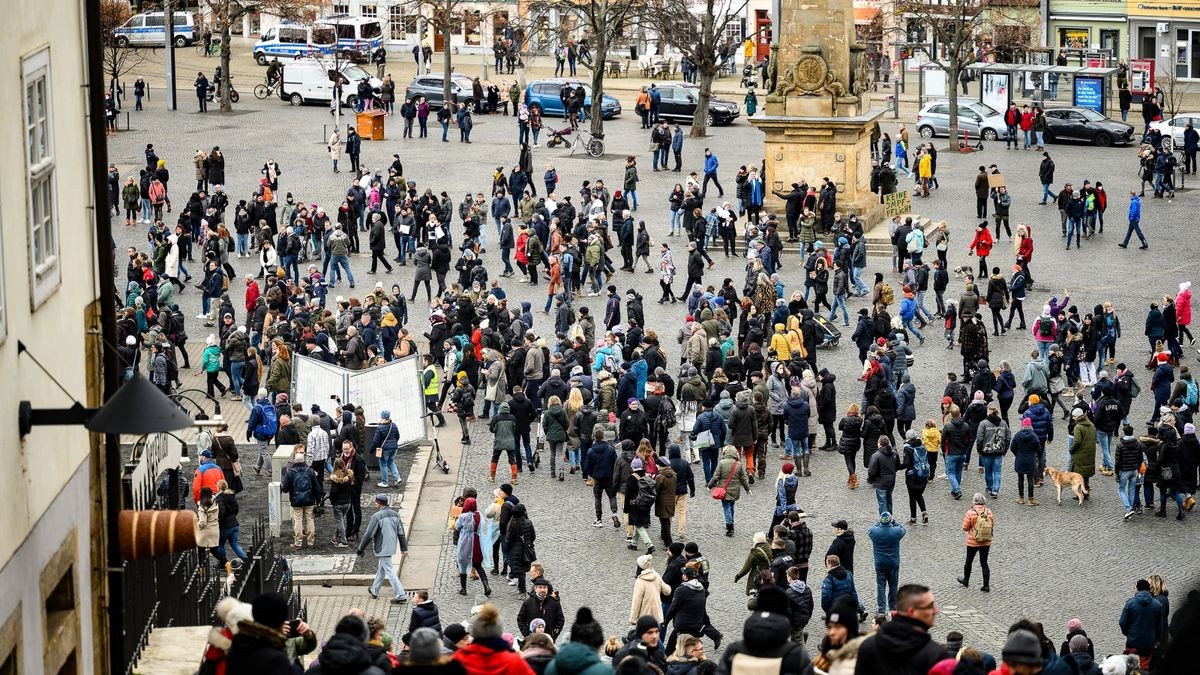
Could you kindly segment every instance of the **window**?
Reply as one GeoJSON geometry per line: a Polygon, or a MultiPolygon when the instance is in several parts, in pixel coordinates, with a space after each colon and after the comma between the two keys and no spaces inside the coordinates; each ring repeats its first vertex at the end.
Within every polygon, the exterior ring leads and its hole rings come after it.
{"type": "Polygon", "coordinates": [[[0,628],[0,675],[18,675],[22,673],[20,656],[21,628],[20,620],[21,610],[21,605],[17,604],[10,616],[0,628]]]}
{"type": "Polygon", "coordinates": [[[165,26],[165,17],[161,14],[155,14],[145,16],[145,25],[147,26],[160,27],[165,26]]]}
{"type": "Polygon", "coordinates": [[[35,310],[60,283],[59,247],[53,135],[49,49],[45,48],[23,60],[24,118],[26,137],[26,174],[28,201],[30,269],[32,304],[35,310]]]}
{"type": "Polygon", "coordinates": [[[46,673],[52,673],[76,675],[80,672],[78,654],[80,647],[79,595],[76,585],[76,577],[78,553],[76,546],[77,531],[72,527],[66,534],[58,550],[50,557],[41,573],[39,587],[42,599],[43,661],[46,673]]]}
{"type": "Polygon", "coordinates": [[[480,34],[482,18],[480,10],[468,10],[463,12],[463,23],[464,29],[463,33],[464,39],[464,44],[477,47],[480,43],[480,34]]]}
{"type": "Polygon", "coordinates": [[[404,10],[404,6],[394,5],[389,7],[389,32],[391,40],[401,40],[405,39],[407,33],[404,10]]]}
{"type": "Polygon", "coordinates": [[[377,22],[368,22],[361,25],[360,31],[362,39],[367,40],[378,38],[382,35],[381,25],[377,22]]]}
{"type": "Polygon", "coordinates": [[[332,13],[335,15],[349,15],[349,4],[338,3],[332,5],[332,13]]]}
{"type": "Polygon", "coordinates": [[[360,6],[360,15],[363,17],[368,17],[372,18],[377,17],[377,5],[373,4],[364,4],[360,6]]]}

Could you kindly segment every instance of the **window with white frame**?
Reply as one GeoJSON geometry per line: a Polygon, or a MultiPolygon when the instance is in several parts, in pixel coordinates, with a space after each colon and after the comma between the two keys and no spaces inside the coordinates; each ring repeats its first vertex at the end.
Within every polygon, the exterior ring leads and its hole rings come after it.
{"type": "Polygon", "coordinates": [[[373,4],[364,4],[360,6],[360,15],[363,17],[376,18],[378,13],[377,5],[373,4]]]}
{"type": "Polygon", "coordinates": [[[335,15],[349,15],[349,5],[342,3],[336,3],[332,5],[332,13],[335,15]]]}
{"type": "Polygon", "coordinates": [[[26,176],[28,200],[29,240],[29,259],[32,305],[35,310],[58,286],[61,278],[59,252],[59,226],[57,211],[55,163],[52,122],[50,55],[48,47],[23,59],[24,119],[26,138],[26,176]]]}

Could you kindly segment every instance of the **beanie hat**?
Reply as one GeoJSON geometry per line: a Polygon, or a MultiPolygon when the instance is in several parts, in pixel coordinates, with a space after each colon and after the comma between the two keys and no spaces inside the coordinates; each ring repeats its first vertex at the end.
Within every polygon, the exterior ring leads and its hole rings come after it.
{"type": "Polygon", "coordinates": [[[949,396],[944,396],[942,400],[942,404],[945,405],[949,405],[953,403],[953,399],[949,396]]]}
{"type": "Polygon", "coordinates": [[[505,493],[506,496],[511,496],[513,492],[513,487],[510,483],[505,483],[500,485],[500,490],[505,493]]]}
{"type": "Polygon", "coordinates": [[[1033,632],[1025,629],[1018,629],[1009,634],[1002,651],[1002,657],[1005,662],[1020,664],[1041,665],[1043,661],[1040,640],[1033,632]]]}
{"type": "Polygon", "coordinates": [[[529,625],[529,629],[530,633],[535,633],[540,628],[545,629],[547,625],[545,620],[541,618],[536,618],[531,621],[529,625]]]}
{"type": "Polygon", "coordinates": [[[763,532],[756,532],[753,536],[753,541],[755,545],[762,544],[767,542],[766,534],[763,532]]]}
{"type": "Polygon", "coordinates": [[[631,461],[630,466],[632,471],[640,471],[644,470],[644,466],[643,461],[639,458],[635,458],[631,461]]]}
{"type": "Polygon", "coordinates": [[[473,639],[478,640],[486,638],[498,638],[502,636],[503,632],[500,620],[500,613],[498,608],[493,604],[489,602],[484,604],[472,622],[470,632],[473,639]]]}
{"type": "Polygon", "coordinates": [[[642,615],[636,622],[634,634],[639,638],[649,630],[659,628],[659,621],[650,615],[642,615]]]}
{"type": "Polygon", "coordinates": [[[441,637],[432,628],[422,627],[413,632],[409,638],[410,656],[410,662],[416,665],[433,665],[441,655],[441,637]]]}
{"type": "Polygon", "coordinates": [[[1029,398],[1029,404],[1034,405],[1040,403],[1041,400],[1039,395],[1035,394],[1031,394],[1029,398]]]}
{"type": "Polygon", "coordinates": [[[252,613],[255,622],[273,629],[279,629],[287,618],[289,612],[286,599],[280,593],[272,591],[258,596],[252,603],[252,613]]]}
{"type": "Polygon", "coordinates": [[[640,556],[636,560],[638,568],[643,570],[649,568],[653,561],[653,557],[649,553],[644,555],[640,556]]]}
{"type": "Polygon", "coordinates": [[[794,465],[790,462],[785,462],[781,467],[783,474],[792,474],[794,470],[794,465]]]}
{"type": "Polygon", "coordinates": [[[1165,352],[1161,352],[1156,355],[1156,359],[1158,363],[1164,363],[1170,360],[1170,356],[1165,352]]]}
{"type": "Polygon", "coordinates": [[[442,636],[453,645],[467,636],[467,629],[460,623],[452,623],[444,628],[442,636]]]}
{"type": "Polygon", "coordinates": [[[957,656],[958,652],[962,649],[964,637],[961,632],[956,631],[952,631],[947,634],[946,639],[947,652],[953,657],[957,656]]]}
{"type": "Polygon", "coordinates": [[[594,649],[598,649],[605,641],[605,636],[601,627],[594,619],[590,609],[586,606],[578,608],[574,624],[570,630],[570,641],[576,642],[590,646],[594,649]]]}
{"type": "Polygon", "coordinates": [[[1070,652],[1081,652],[1086,651],[1089,645],[1089,639],[1084,635],[1074,635],[1069,642],[1069,648],[1070,652]]]}
{"type": "Polygon", "coordinates": [[[829,613],[826,623],[840,625],[846,628],[851,638],[857,636],[859,631],[857,608],[854,598],[850,595],[842,595],[833,604],[829,613]]]}
{"type": "Polygon", "coordinates": [[[771,614],[777,614],[790,617],[790,608],[789,601],[783,590],[778,585],[764,585],[757,597],[756,613],[771,614]]]}
{"type": "Polygon", "coordinates": [[[335,625],[334,634],[344,634],[349,635],[360,642],[366,642],[370,635],[368,627],[364,619],[361,617],[353,615],[345,615],[335,625]]]}
{"type": "Polygon", "coordinates": [[[1032,428],[1032,420],[1029,418],[1023,418],[1021,421],[1021,426],[1024,428],[1032,428]]]}

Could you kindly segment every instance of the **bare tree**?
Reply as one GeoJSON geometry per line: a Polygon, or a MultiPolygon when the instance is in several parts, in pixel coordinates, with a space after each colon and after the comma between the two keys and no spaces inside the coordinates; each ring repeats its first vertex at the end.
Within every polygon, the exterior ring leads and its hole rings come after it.
{"type": "Polygon", "coordinates": [[[311,20],[315,11],[314,5],[306,0],[208,0],[207,5],[212,19],[220,33],[220,64],[222,72],[219,84],[220,90],[220,112],[232,112],[230,97],[231,27],[235,22],[240,22],[244,16],[252,12],[274,15],[284,19],[303,20],[311,20]]]}
{"type": "Polygon", "coordinates": [[[123,25],[131,16],[130,5],[124,0],[100,0],[103,66],[104,71],[109,80],[109,87],[115,100],[119,100],[120,80],[123,76],[137,69],[145,62],[150,51],[136,48],[131,45],[125,40],[117,40],[114,30],[123,25]]]}
{"type": "Polygon", "coordinates": [[[609,50],[626,34],[631,32],[641,18],[644,3],[637,0],[580,0],[575,3],[567,2],[567,8],[578,16],[587,34],[589,52],[586,59],[582,54],[579,60],[592,71],[591,85],[592,93],[590,132],[594,135],[603,135],[603,119],[602,110],[605,67],[609,50]]]}
{"type": "Polygon", "coordinates": [[[448,102],[453,101],[451,90],[452,49],[451,40],[456,28],[461,26],[465,9],[468,5],[473,9],[476,3],[469,3],[465,0],[406,0],[404,5],[425,19],[442,36],[443,44],[443,101],[448,102]]]}
{"type": "Polygon", "coordinates": [[[748,0],[704,0],[703,4],[687,0],[662,0],[647,17],[648,23],[655,29],[663,43],[675,49],[695,65],[699,76],[698,98],[692,123],[690,137],[700,138],[706,135],[712,84],[719,71],[721,61],[720,52],[731,47],[725,43],[726,29],[730,22],[738,22],[744,13],[748,0]]]}
{"type": "Polygon", "coordinates": [[[1168,64],[1168,67],[1161,69],[1156,79],[1156,83],[1163,93],[1164,102],[1163,119],[1173,117],[1183,108],[1184,100],[1191,92],[1190,83],[1182,82],[1178,76],[1173,64],[1168,64]]]}

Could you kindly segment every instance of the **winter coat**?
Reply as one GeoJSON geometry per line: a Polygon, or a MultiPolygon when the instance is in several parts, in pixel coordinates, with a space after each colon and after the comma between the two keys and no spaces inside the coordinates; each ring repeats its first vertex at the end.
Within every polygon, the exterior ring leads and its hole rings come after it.
{"type": "Polygon", "coordinates": [[[889,490],[894,488],[899,459],[893,447],[889,444],[883,444],[871,455],[868,466],[867,480],[874,488],[879,489],[889,490]]]}
{"type": "Polygon", "coordinates": [[[710,489],[726,485],[726,480],[732,473],[733,477],[729,479],[724,501],[736,502],[740,497],[740,493],[743,486],[749,491],[750,486],[744,464],[740,462],[738,452],[734,447],[726,446],[712,478],[706,486],[710,489]]]}
{"type": "Polygon", "coordinates": [[[668,465],[658,467],[658,471],[655,476],[656,490],[656,496],[654,506],[655,517],[662,519],[670,519],[675,516],[676,508],[675,500],[677,481],[676,472],[668,465]]]}
{"type": "Polygon", "coordinates": [[[202,549],[215,548],[219,541],[219,508],[215,500],[209,507],[197,506],[196,513],[195,532],[196,546],[202,549]]]}
{"type": "Polygon", "coordinates": [[[664,597],[671,595],[672,590],[662,579],[659,573],[651,568],[640,570],[633,587],[629,624],[636,624],[638,618],[644,615],[653,616],[657,622],[662,623],[664,615],[662,607],[662,601],[664,597]]]}
{"type": "Polygon", "coordinates": [[[1078,473],[1085,478],[1090,478],[1095,475],[1096,447],[1097,443],[1096,430],[1092,422],[1085,417],[1075,423],[1073,436],[1074,441],[1070,449],[1070,455],[1071,461],[1069,470],[1078,473]]]}
{"type": "Polygon", "coordinates": [[[1126,636],[1126,647],[1136,649],[1141,653],[1149,654],[1164,637],[1162,630],[1164,622],[1162,605],[1147,591],[1139,591],[1126,602],[1120,617],[1119,623],[1122,634],[1126,636]]]}
{"type": "Polygon", "coordinates": [[[868,536],[873,546],[874,563],[876,570],[885,569],[898,569],[900,565],[900,541],[906,534],[905,528],[893,519],[886,524],[881,522],[877,523],[869,529],[868,536]]]}
{"type": "Polygon", "coordinates": [[[842,565],[829,569],[822,583],[821,600],[821,606],[824,613],[828,617],[834,603],[842,596],[848,595],[854,599],[855,605],[859,604],[858,595],[854,583],[853,574],[842,565]]]}
{"type": "Polygon", "coordinates": [[[674,621],[674,629],[679,632],[697,635],[701,634],[709,622],[706,610],[706,600],[707,592],[700,580],[695,578],[682,583],[672,594],[672,601],[663,621],[664,624],[674,621]]]}
{"type": "Polygon", "coordinates": [[[746,594],[750,595],[755,591],[759,573],[764,570],[769,569],[771,561],[771,553],[768,543],[757,544],[751,548],[741,569],[735,576],[735,582],[740,581],[741,577],[746,577],[746,594]]]}
{"type": "Polygon", "coordinates": [[[860,644],[855,670],[856,675],[924,675],[936,664],[948,656],[945,647],[931,638],[924,624],[905,616],[895,616],[877,631],[860,644]]]}
{"type": "Polygon", "coordinates": [[[841,437],[838,442],[838,451],[844,455],[855,455],[861,448],[861,442],[863,427],[863,419],[857,415],[844,417],[838,425],[838,429],[841,433],[841,437]]]}
{"type": "Polygon", "coordinates": [[[787,425],[787,437],[794,440],[807,437],[809,433],[809,419],[812,411],[808,401],[808,396],[802,395],[787,400],[783,410],[783,415],[787,425]]]}

